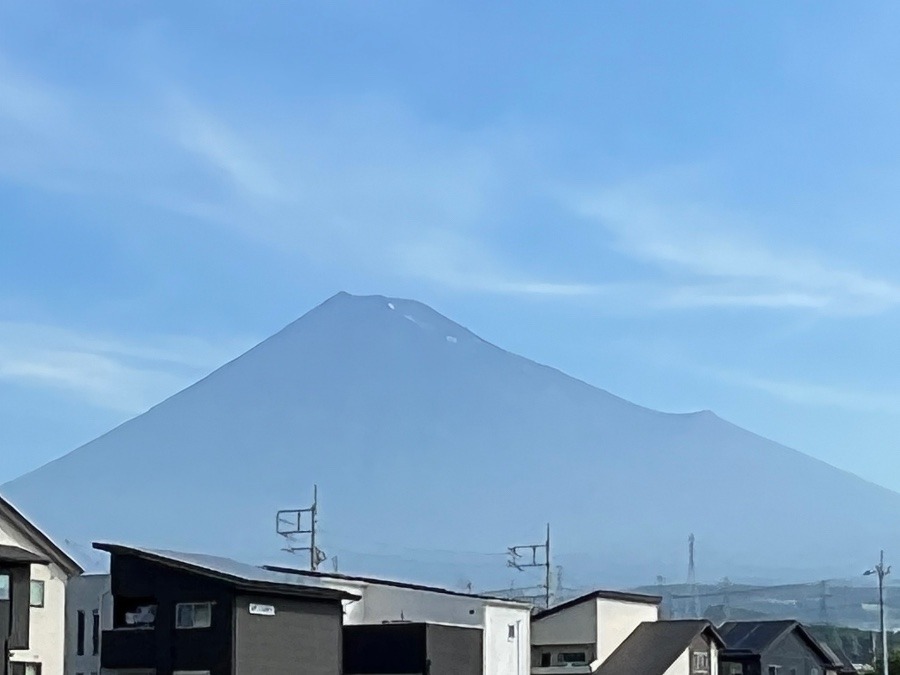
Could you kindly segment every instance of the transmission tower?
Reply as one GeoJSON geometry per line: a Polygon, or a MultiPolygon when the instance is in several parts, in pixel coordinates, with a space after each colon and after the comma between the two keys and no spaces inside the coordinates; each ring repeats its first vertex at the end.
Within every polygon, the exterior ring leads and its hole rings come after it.
{"type": "Polygon", "coordinates": [[[309,552],[309,567],[310,571],[316,571],[321,563],[327,560],[327,555],[316,545],[318,504],[317,497],[317,486],[314,486],[313,504],[308,508],[277,511],[276,519],[276,532],[285,538],[286,544],[282,550],[294,554],[300,552],[309,552]],[[295,546],[296,537],[309,534],[309,546],[295,546]]]}
{"type": "Polygon", "coordinates": [[[520,571],[529,568],[535,568],[540,567],[545,568],[545,582],[542,586],[544,590],[544,603],[546,608],[550,608],[551,596],[551,570],[550,525],[547,525],[545,543],[541,544],[524,545],[508,547],[509,559],[507,565],[520,571]],[[538,556],[542,550],[543,557],[538,556]]]}
{"type": "Polygon", "coordinates": [[[690,589],[691,601],[690,614],[691,618],[699,618],[700,613],[698,588],[696,583],[695,560],[695,535],[691,533],[688,539],[689,557],[688,574],[688,578],[687,582],[690,589]]]}

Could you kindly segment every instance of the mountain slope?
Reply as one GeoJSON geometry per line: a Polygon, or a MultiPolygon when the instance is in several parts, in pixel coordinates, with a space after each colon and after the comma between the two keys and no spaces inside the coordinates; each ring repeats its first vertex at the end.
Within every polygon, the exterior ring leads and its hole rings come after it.
{"type": "Polygon", "coordinates": [[[281,544],[273,529],[276,509],[308,506],[313,483],[320,485],[322,547],[353,571],[407,575],[450,584],[464,577],[486,586],[510,581],[502,553],[508,545],[540,542],[545,521],[553,522],[555,560],[580,582],[633,583],[685,574],[685,542],[688,532],[697,533],[700,575],[709,578],[747,575],[812,579],[858,572],[886,539],[885,525],[900,516],[900,496],[737,427],[708,412],[680,415],[656,412],[499,349],[423,305],[413,301],[339,294],[237,359],[145,413],[59,459],[1,488],[53,535],[83,545],[97,538],[135,542],[153,547],[203,551],[258,561],[275,559],[281,544]]]}

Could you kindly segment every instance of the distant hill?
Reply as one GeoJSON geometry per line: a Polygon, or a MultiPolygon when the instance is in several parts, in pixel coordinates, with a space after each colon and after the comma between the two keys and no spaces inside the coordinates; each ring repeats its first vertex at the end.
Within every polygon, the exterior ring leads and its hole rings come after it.
{"type": "Polygon", "coordinates": [[[274,533],[275,510],[308,505],[315,482],[322,498],[320,543],[329,555],[338,555],[342,570],[395,575],[447,584],[504,585],[518,578],[504,564],[507,545],[541,542],[545,522],[552,522],[554,559],[578,585],[631,585],[686,574],[686,537],[696,533],[700,578],[813,579],[856,575],[900,528],[900,495],[735,426],[708,411],[674,415],[644,408],[554,370],[497,348],[418,301],[338,294],[229,364],[143,414],[44,467],[2,486],[2,491],[51,533],[83,551],[96,538],[223,554],[260,562],[277,560],[282,543],[274,533]]]}

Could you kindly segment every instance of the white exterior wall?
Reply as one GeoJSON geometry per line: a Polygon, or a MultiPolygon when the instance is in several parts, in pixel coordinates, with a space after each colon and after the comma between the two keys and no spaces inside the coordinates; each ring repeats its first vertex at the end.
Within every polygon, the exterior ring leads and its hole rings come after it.
{"type": "Polygon", "coordinates": [[[656,605],[601,598],[597,600],[596,608],[597,618],[597,632],[595,637],[597,646],[597,658],[603,663],[631,634],[641,623],[649,621],[657,621],[659,617],[659,611],[656,605]]]}
{"type": "Polygon", "coordinates": [[[690,659],[689,650],[685,650],[673,663],[665,672],[664,675],[690,675],[690,659]]]}
{"type": "Polygon", "coordinates": [[[82,575],[69,580],[67,591],[65,630],[65,675],[100,673],[100,655],[92,654],[93,636],[93,614],[95,610],[100,611],[100,630],[111,627],[112,623],[112,605],[110,595],[110,576],[105,575],[82,575]],[[77,633],[77,611],[83,611],[85,616],[85,636],[84,655],[78,656],[77,633]]]}
{"type": "MultiPolygon", "coordinates": [[[[44,581],[44,608],[30,607],[29,650],[12,650],[12,661],[37,662],[42,664],[42,675],[64,675],[64,643],[66,586],[67,578],[65,572],[54,564],[49,565],[31,565],[31,579],[44,581]]],[[[0,544],[16,546],[42,556],[43,552],[39,550],[9,522],[0,521],[0,544]]]]}
{"type": "Polygon", "coordinates": [[[484,675],[527,675],[531,669],[531,636],[530,609],[506,606],[486,605],[484,609],[484,675]],[[514,626],[515,637],[510,639],[509,634],[510,626],[514,626]]]}

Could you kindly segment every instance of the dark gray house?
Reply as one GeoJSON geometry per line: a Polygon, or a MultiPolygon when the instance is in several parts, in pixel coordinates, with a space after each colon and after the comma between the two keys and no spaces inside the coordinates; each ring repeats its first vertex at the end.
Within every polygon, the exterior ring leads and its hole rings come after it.
{"type": "Polygon", "coordinates": [[[476,627],[450,626],[425,623],[403,623],[344,626],[343,658],[345,675],[483,675],[482,651],[483,647],[483,631],[476,627]]]}
{"type": "Polygon", "coordinates": [[[631,634],[595,671],[596,675],[715,675],[718,653],[724,644],[714,626],[708,620],[670,620],[641,623],[631,634]]]}
{"type": "Polygon", "coordinates": [[[113,626],[102,633],[101,664],[105,674],[123,671],[167,675],[342,675],[342,628],[343,602],[359,599],[345,592],[309,585],[295,575],[280,574],[219,557],[154,550],[108,544],[94,544],[95,548],[112,554],[110,564],[113,626]]]}
{"type": "Polygon", "coordinates": [[[720,675],[836,675],[842,668],[842,664],[827,650],[798,621],[742,621],[725,623],[718,630],[725,642],[725,648],[720,654],[720,675]]]}

